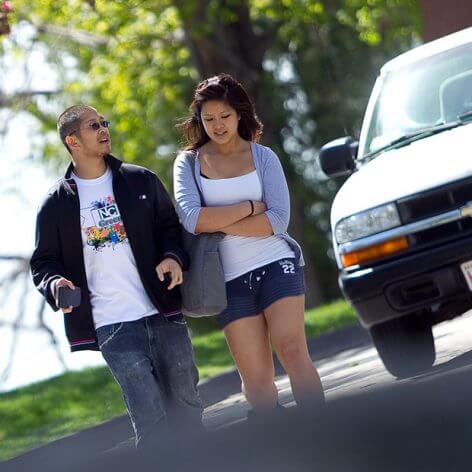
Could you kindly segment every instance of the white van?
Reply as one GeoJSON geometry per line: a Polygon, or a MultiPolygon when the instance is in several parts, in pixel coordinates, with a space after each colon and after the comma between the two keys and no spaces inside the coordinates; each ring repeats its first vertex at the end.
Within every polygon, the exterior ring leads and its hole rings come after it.
{"type": "Polygon", "coordinates": [[[331,217],[334,250],[340,272],[339,281],[344,296],[354,307],[363,326],[370,331],[375,345],[387,369],[397,377],[410,376],[431,367],[436,357],[432,329],[434,324],[461,314],[472,306],[472,168],[472,27],[415,48],[393,59],[382,67],[367,107],[358,143],[348,136],[324,145],[320,152],[320,165],[329,177],[349,176],[338,192],[332,204],[331,217]]]}

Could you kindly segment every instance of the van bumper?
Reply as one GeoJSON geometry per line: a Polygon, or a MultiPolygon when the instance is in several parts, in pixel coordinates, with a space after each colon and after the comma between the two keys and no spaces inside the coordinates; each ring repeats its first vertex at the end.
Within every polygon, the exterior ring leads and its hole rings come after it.
{"type": "Polygon", "coordinates": [[[462,239],[432,248],[372,267],[363,268],[352,272],[342,272],[339,277],[339,283],[344,296],[354,307],[361,323],[366,328],[414,312],[434,308],[438,313],[454,304],[454,311],[463,312],[472,307],[472,292],[470,291],[460,268],[461,263],[472,260],[472,237],[462,239]]]}

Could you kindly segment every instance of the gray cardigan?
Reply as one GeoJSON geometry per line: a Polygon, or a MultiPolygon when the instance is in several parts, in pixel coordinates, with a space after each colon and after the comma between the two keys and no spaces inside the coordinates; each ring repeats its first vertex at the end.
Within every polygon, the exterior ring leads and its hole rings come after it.
{"type": "MultiPolygon", "coordinates": [[[[294,252],[300,266],[305,265],[300,245],[287,232],[290,216],[290,201],[289,192],[282,166],[278,157],[270,148],[256,143],[251,143],[251,149],[255,167],[263,190],[262,199],[267,207],[266,214],[272,227],[274,235],[280,236],[287,242],[294,252]]],[[[200,164],[197,151],[194,173],[186,156],[186,152],[182,151],[177,157],[174,163],[174,193],[176,204],[176,209],[182,224],[188,232],[195,234],[195,229],[201,208],[204,204],[199,197],[203,194],[200,171],[200,164]]]]}

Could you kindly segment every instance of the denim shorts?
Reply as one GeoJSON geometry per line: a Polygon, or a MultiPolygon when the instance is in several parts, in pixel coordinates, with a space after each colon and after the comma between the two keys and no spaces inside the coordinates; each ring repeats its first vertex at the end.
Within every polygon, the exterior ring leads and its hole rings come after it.
{"type": "Polygon", "coordinates": [[[241,318],[257,315],[277,300],[287,297],[300,295],[305,293],[303,268],[296,264],[296,258],[285,258],[260,267],[227,282],[226,289],[228,305],[226,309],[217,316],[217,322],[222,329],[231,322],[241,318]]]}

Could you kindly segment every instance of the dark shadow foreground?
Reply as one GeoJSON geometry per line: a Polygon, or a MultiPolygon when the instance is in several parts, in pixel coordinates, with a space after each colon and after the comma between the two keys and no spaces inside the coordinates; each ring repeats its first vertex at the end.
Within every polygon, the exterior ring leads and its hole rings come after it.
{"type": "MultiPolygon", "coordinates": [[[[37,464],[46,467],[50,470],[69,470],[72,464],[82,464],[85,460],[90,461],[90,457],[94,457],[101,451],[108,450],[133,435],[129,419],[126,414],[98,425],[48,443],[25,452],[20,455],[0,464],[0,471],[22,471],[37,470],[37,464]]],[[[310,355],[314,361],[331,357],[348,349],[370,345],[371,341],[366,331],[357,324],[333,332],[324,334],[314,339],[309,339],[308,344],[310,355]]],[[[200,394],[205,407],[215,404],[240,391],[241,386],[239,374],[234,370],[214,377],[203,382],[199,387],[200,394]]],[[[206,425],[211,429],[222,422],[222,415],[217,417],[206,416],[206,425]]],[[[276,374],[281,374],[282,370],[275,358],[276,374]]],[[[190,444],[201,440],[194,437],[190,440],[190,444]]],[[[232,420],[228,415],[226,422],[232,420]]]]}
{"type": "MultiPolygon", "coordinates": [[[[242,423],[226,429],[196,436],[188,432],[177,436],[161,438],[149,451],[137,452],[130,448],[123,447],[92,458],[69,457],[72,471],[110,471],[114,472],[161,471],[185,471],[278,472],[319,470],[324,472],[355,471],[453,471],[472,470],[471,440],[472,436],[472,369],[466,366],[441,376],[418,378],[408,382],[399,382],[388,387],[330,401],[322,411],[297,411],[293,407],[281,417],[266,418],[261,424],[242,423]]],[[[46,464],[37,464],[35,470],[54,470],[46,464]]],[[[23,472],[16,467],[15,472],[23,472]]]]}

